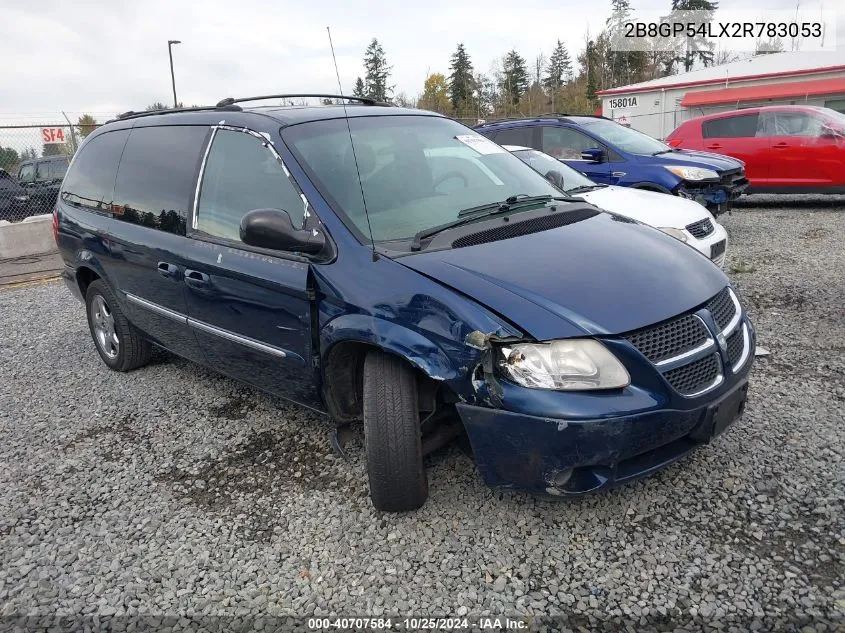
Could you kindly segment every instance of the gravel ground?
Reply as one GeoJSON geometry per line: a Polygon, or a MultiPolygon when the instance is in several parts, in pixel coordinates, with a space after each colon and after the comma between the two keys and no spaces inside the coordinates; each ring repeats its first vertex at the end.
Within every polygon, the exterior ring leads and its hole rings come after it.
{"type": "Polygon", "coordinates": [[[0,292],[0,615],[234,615],[498,615],[563,614],[587,627],[612,617],[617,623],[682,622],[767,630],[790,623],[805,631],[845,628],[844,422],[845,412],[845,201],[753,198],[722,220],[731,234],[728,268],[771,355],[756,362],[746,416],[722,437],[664,472],[624,488],[570,502],[548,502],[485,488],[471,460],[454,447],[430,457],[431,500],[418,512],[398,516],[377,514],[369,503],[362,447],[353,442],[349,463],[332,454],[329,423],[320,416],[255,392],[184,361],[161,354],[153,365],[127,375],[107,371],[90,341],[82,307],[59,282],[0,292]]]}

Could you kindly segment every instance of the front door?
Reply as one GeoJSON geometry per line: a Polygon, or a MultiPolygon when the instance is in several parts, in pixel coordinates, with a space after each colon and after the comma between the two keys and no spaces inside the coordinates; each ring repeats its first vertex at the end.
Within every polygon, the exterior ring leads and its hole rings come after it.
{"type": "Polygon", "coordinates": [[[560,160],[585,175],[596,183],[611,184],[611,167],[606,157],[600,162],[585,160],[581,157],[581,152],[588,149],[606,149],[591,137],[573,128],[546,126],[541,127],[542,151],[560,160]]]}
{"type": "Polygon", "coordinates": [[[752,112],[716,118],[702,122],[702,151],[730,156],[742,160],[745,164],[746,174],[752,186],[764,186],[768,183],[769,173],[769,140],[758,135],[758,113],[752,112]]]}
{"type": "Polygon", "coordinates": [[[800,111],[779,110],[761,114],[761,126],[765,131],[770,149],[770,185],[780,187],[821,187],[831,184],[830,176],[817,165],[817,144],[824,125],[822,120],[800,111]]]}
{"type": "Polygon", "coordinates": [[[216,129],[201,179],[200,194],[194,219],[191,244],[187,251],[190,261],[184,274],[189,321],[210,365],[221,372],[265,390],[307,405],[317,405],[319,400],[314,378],[315,367],[312,356],[312,299],[309,287],[309,262],[299,255],[252,248],[240,242],[239,226],[244,215],[254,209],[281,209],[289,214],[294,226],[303,227],[307,217],[303,196],[289,175],[279,156],[265,138],[251,131],[220,126],[216,129]]]}

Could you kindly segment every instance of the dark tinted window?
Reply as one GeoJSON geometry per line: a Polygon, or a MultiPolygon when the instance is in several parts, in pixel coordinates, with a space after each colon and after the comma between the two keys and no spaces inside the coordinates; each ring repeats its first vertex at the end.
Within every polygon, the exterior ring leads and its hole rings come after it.
{"type": "Polygon", "coordinates": [[[495,133],[491,138],[500,145],[510,145],[526,147],[534,147],[534,128],[526,126],[524,127],[519,127],[506,129],[495,133]]]}
{"type": "Polygon", "coordinates": [[[757,131],[758,117],[757,113],[756,113],[713,119],[702,123],[702,134],[703,138],[733,138],[754,137],[757,131]]]}
{"type": "Polygon", "coordinates": [[[36,178],[38,181],[59,180],[63,178],[67,170],[68,164],[66,160],[51,160],[49,161],[44,161],[37,164],[37,173],[36,178]]]}
{"type": "Polygon", "coordinates": [[[59,160],[55,161],[50,161],[47,173],[48,179],[55,180],[63,179],[68,168],[68,161],[64,160],[59,160]]]}
{"type": "Polygon", "coordinates": [[[195,181],[204,142],[210,128],[203,126],[138,127],[132,130],[122,156],[115,186],[114,205],[115,216],[125,221],[184,235],[186,223],[195,190],[195,181]]]}
{"type": "Polygon", "coordinates": [[[304,202],[281,163],[262,141],[249,133],[224,129],[217,131],[208,158],[203,177],[198,214],[198,229],[207,234],[233,240],[240,240],[239,228],[242,218],[248,211],[265,208],[282,209],[288,213],[294,227],[302,227],[304,223],[304,202]]]}
{"type": "Polygon", "coordinates": [[[85,144],[73,161],[73,167],[68,173],[64,181],[61,195],[64,202],[97,210],[110,211],[116,173],[123,149],[129,134],[128,129],[105,133],[93,138],[85,144]]]}

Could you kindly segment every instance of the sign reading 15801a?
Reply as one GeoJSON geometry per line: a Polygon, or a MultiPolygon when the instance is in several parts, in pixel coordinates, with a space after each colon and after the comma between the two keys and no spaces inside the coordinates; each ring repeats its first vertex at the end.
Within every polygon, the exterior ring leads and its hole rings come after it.
{"type": "Polygon", "coordinates": [[[611,109],[634,108],[638,107],[638,98],[639,97],[635,96],[628,97],[614,98],[609,99],[609,104],[611,109]]]}

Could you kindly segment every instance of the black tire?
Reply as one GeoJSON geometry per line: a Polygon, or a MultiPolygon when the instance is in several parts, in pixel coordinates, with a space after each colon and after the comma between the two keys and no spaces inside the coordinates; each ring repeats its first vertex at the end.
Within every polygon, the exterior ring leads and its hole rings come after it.
{"type": "Polygon", "coordinates": [[[105,364],[112,370],[123,372],[131,371],[148,363],[152,352],[152,346],[128,321],[123,314],[109,286],[100,278],[90,284],[86,293],[86,313],[91,334],[98,352],[105,364]],[[110,338],[105,343],[98,337],[102,332],[102,327],[95,323],[97,310],[91,308],[95,303],[99,306],[104,305],[112,321],[109,333],[112,333],[117,344],[110,338]]]}
{"type": "Polygon", "coordinates": [[[363,383],[363,414],[371,501],[377,510],[392,512],[410,511],[422,507],[428,496],[428,483],[423,463],[416,377],[410,366],[399,358],[382,352],[372,351],[365,357],[363,383]]]}

